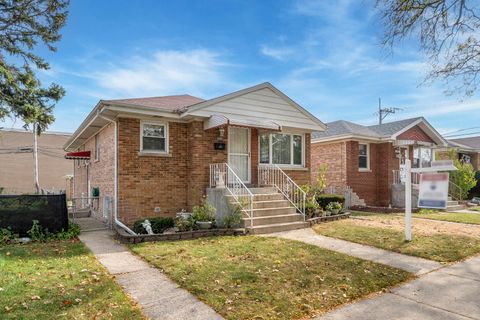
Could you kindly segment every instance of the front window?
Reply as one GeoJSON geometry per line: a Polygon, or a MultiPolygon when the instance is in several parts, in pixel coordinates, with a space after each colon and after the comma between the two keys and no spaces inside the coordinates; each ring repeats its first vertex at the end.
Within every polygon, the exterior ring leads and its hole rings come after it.
{"type": "Polygon", "coordinates": [[[142,123],[141,134],[141,151],[166,153],[168,149],[168,128],[166,124],[148,123],[142,123]]]}
{"type": "Polygon", "coordinates": [[[271,134],[265,133],[260,135],[259,140],[259,163],[264,164],[293,165],[299,166],[303,165],[304,154],[303,139],[302,135],[283,133],[273,133],[271,134]]]}
{"type": "Polygon", "coordinates": [[[358,159],[359,169],[362,170],[369,170],[370,167],[369,162],[369,145],[367,144],[359,143],[359,150],[358,159]]]}
{"type": "Polygon", "coordinates": [[[413,153],[413,167],[416,168],[421,168],[430,167],[433,159],[433,153],[431,148],[421,147],[415,147],[413,153]]]}

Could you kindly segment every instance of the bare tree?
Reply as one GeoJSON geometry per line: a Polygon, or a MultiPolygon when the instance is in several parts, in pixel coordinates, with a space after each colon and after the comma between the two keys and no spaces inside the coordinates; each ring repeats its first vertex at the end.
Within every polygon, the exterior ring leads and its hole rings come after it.
{"type": "Polygon", "coordinates": [[[478,76],[480,71],[480,23],[478,2],[469,0],[376,0],[376,7],[380,12],[384,26],[384,31],[382,42],[384,47],[391,49],[400,41],[412,36],[418,40],[422,51],[426,54],[430,65],[430,69],[426,77],[426,81],[442,80],[446,82],[448,88],[447,93],[456,92],[470,96],[474,94],[479,84],[478,76]]]}

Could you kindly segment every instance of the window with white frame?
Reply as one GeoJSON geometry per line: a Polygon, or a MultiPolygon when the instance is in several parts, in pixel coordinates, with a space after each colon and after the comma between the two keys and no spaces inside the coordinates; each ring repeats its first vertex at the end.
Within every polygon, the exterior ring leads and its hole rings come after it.
{"type": "Polygon", "coordinates": [[[303,135],[284,133],[264,133],[259,135],[259,162],[262,164],[270,164],[287,165],[302,166],[304,157],[304,142],[303,135]]]}
{"type": "Polygon", "coordinates": [[[95,135],[94,140],[95,138],[95,160],[98,161],[100,160],[100,146],[99,135],[97,135],[99,134],[95,135]]]}
{"type": "Polygon", "coordinates": [[[164,123],[159,123],[141,122],[141,151],[149,152],[166,153],[168,152],[168,125],[164,123]]]}
{"type": "Polygon", "coordinates": [[[370,169],[369,152],[369,144],[361,143],[358,144],[359,148],[358,159],[359,170],[368,170],[370,169]]]}
{"type": "Polygon", "coordinates": [[[421,168],[430,167],[433,159],[433,151],[431,148],[423,147],[415,147],[413,151],[413,167],[416,168],[421,168]]]}

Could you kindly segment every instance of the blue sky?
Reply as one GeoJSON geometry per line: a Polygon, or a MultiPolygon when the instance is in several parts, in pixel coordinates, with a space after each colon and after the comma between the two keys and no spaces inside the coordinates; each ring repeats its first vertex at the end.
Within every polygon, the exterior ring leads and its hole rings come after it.
{"type": "MultiPolygon", "coordinates": [[[[381,96],[384,106],[403,107],[403,111],[387,118],[393,120],[423,115],[442,133],[477,126],[480,119],[480,101],[477,96],[462,100],[459,96],[447,97],[444,93],[445,87],[440,83],[427,86],[421,85],[428,67],[414,40],[395,47],[393,55],[382,50],[379,44],[381,26],[373,9],[373,0],[305,1],[245,1],[239,0],[179,1],[100,1],[83,0],[71,2],[69,19],[56,53],[38,50],[51,64],[52,69],[39,74],[45,84],[56,82],[65,87],[67,94],[57,106],[55,113],[57,120],[49,130],[73,132],[99,99],[168,95],[187,93],[205,98],[210,98],[265,81],[269,81],[325,122],[341,119],[372,125],[377,121],[374,115],[381,96]]],[[[9,127],[22,125],[8,121],[0,126],[9,127]]]]}

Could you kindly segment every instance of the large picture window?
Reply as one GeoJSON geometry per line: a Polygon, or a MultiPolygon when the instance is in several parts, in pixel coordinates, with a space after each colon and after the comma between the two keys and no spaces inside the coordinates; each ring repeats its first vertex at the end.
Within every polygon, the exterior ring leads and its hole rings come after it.
{"type": "Polygon", "coordinates": [[[359,170],[368,170],[370,169],[369,156],[369,144],[359,143],[359,147],[358,160],[359,170]]]}
{"type": "Polygon", "coordinates": [[[141,151],[147,152],[168,153],[168,124],[153,123],[141,122],[141,151]]]}
{"type": "Polygon", "coordinates": [[[303,165],[304,153],[304,146],[303,135],[283,133],[274,133],[270,134],[264,133],[259,136],[259,163],[264,164],[293,165],[299,166],[303,165]]]}

